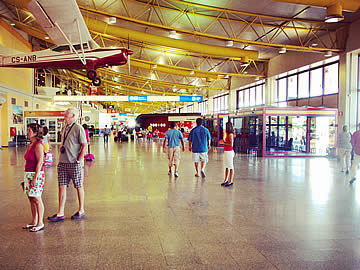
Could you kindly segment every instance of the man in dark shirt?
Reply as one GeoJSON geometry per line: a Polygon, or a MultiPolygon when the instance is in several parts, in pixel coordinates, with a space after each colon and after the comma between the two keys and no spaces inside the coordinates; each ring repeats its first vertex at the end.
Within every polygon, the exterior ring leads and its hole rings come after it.
{"type": "Polygon", "coordinates": [[[204,171],[206,164],[208,161],[208,152],[210,149],[211,137],[210,133],[208,129],[202,126],[202,121],[201,117],[196,119],[197,127],[193,128],[190,133],[188,138],[189,144],[189,150],[192,151],[192,156],[195,166],[196,172],[195,176],[199,178],[199,173],[198,168],[199,160],[201,163],[201,176],[204,177],[206,176],[204,171]]]}

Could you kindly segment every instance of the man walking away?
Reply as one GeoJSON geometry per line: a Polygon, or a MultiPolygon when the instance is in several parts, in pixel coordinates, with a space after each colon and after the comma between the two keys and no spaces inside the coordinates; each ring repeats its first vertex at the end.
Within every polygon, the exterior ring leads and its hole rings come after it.
{"type": "Polygon", "coordinates": [[[104,132],[104,143],[108,143],[109,132],[109,128],[108,130],[107,125],[105,125],[104,132]]]}
{"type": "Polygon", "coordinates": [[[345,124],[343,127],[343,132],[339,133],[339,145],[338,143],[339,149],[339,158],[340,164],[342,168],[341,172],[346,172],[346,174],[349,174],[349,171],[351,163],[351,158],[352,146],[350,140],[351,142],[351,134],[347,131],[347,127],[345,124]]]}
{"type": "MultiPolygon", "coordinates": [[[[351,171],[350,178],[351,179],[349,183],[352,184],[356,179],[356,175],[358,167],[358,166],[360,163],[360,130],[358,130],[354,132],[351,138],[351,143],[353,147],[354,151],[354,159],[353,159],[351,171]]],[[[360,129],[360,124],[358,124],[358,125],[360,129]]]]}
{"type": "Polygon", "coordinates": [[[85,218],[84,203],[83,175],[84,177],[82,165],[84,161],[84,155],[87,144],[84,128],[76,122],[79,116],[79,111],[75,108],[70,108],[65,111],[64,119],[66,124],[61,133],[62,143],[60,147],[60,154],[58,166],[58,176],[59,198],[59,207],[57,213],[47,219],[53,222],[64,221],[64,211],[66,199],[66,189],[72,179],[75,189],[76,187],[79,204],[78,211],[70,219],[81,219],[85,218]]]}
{"type": "Polygon", "coordinates": [[[201,162],[201,176],[204,177],[206,176],[204,172],[205,167],[208,160],[208,152],[211,148],[210,144],[211,142],[211,137],[210,133],[208,129],[202,126],[202,119],[197,117],[196,121],[197,127],[193,128],[190,133],[188,138],[189,144],[189,150],[192,151],[192,158],[194,162],[196,171],[195,177],[199,177],[199,173],[198,169],[199,161],[201,162]]]}
{"type": "Polygon", "coordinates": [[[172,166],[174,163],[175,170],[175,174],[174,172],[175,177],[179,177],[178,171],[180,159],[180,143],[181,141],[182,149],[183,153],[185,149],[184,147],[183,136],[181,132],[179,130],[175,129],[176,125],[176,123],[174,122],[170,122],[170,129],[165,133],[165,137],[163,145],[163,150],[165,154],[166,150],[166,142],[168,142],[167,145],[168,149],[167,154],[168,152],[169,168],[169,173],[167,174],[171,175],[172,171],[172,166]]]}

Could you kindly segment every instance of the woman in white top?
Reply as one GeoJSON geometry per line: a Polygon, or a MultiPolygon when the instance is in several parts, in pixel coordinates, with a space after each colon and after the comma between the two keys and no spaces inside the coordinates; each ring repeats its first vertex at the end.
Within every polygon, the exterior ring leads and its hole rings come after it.
{"type": "Polygon", "coordinates": [[[351,136],[350,132],[347,131],[347,127],[345,124],[343,127],[343,131],[339,133],[338,139],[339,139],[338,143],[339,149],[339,160],[341,164],[342,168],[341,172],[346,172],[348,175],[351,164],[351,156],[352,146],[350,142],[351,140],[351,136]]]}

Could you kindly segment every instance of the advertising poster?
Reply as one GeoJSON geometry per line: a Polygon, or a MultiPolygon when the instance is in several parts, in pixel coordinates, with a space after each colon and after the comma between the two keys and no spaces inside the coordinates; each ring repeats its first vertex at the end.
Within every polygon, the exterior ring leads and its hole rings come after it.
{"type": "Polygon", "coordinates": [[[13,124],[23,124],[23,110],[22,106],[14,105],[13,106],[13,124]]]}

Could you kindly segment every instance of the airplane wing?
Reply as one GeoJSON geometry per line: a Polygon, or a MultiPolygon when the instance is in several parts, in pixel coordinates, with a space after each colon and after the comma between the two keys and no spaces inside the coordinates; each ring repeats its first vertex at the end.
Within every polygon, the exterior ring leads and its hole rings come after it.
{"type": "Polygon", "coordinates": [[[47,33],[57,46],[58,45],[69,44],[69,40],[73,44],[85,43],[93,40],[92,39],[81,13],[75,0],[31,0],[28,6],[29,11],[33,14],[37,21],[47,33]]]}

